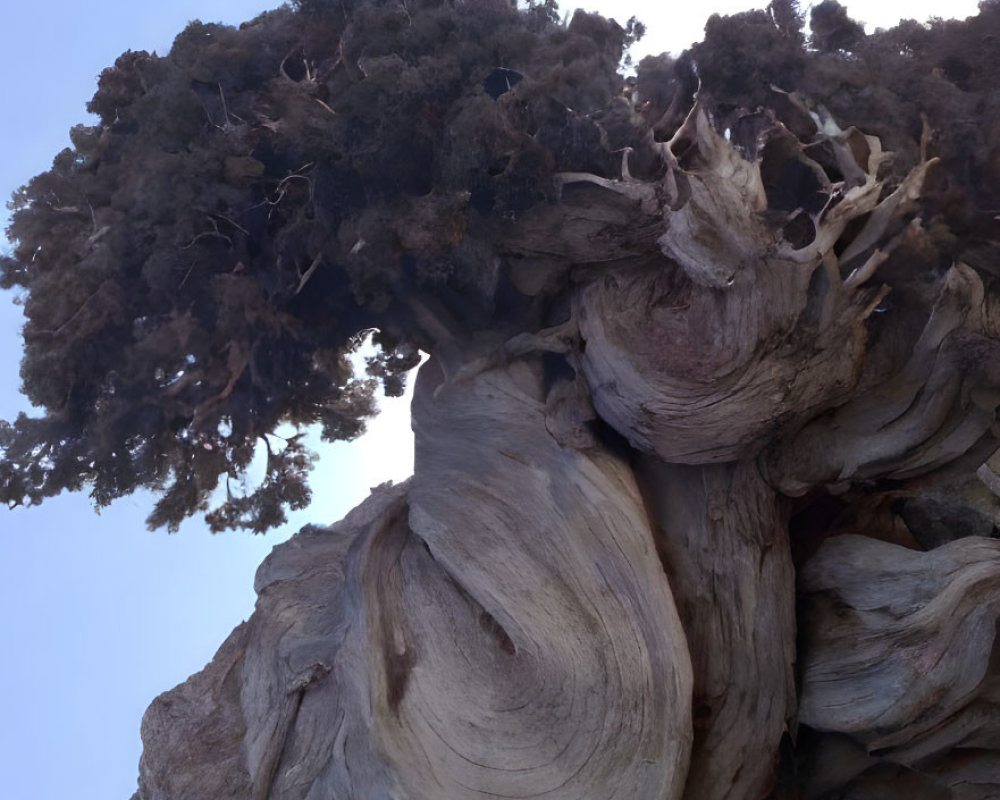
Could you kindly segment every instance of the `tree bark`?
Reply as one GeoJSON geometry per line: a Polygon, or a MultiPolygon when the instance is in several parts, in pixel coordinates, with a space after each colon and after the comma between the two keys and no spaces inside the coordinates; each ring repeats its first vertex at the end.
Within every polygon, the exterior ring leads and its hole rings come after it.
{"type": "MultiPolygon", "coordinates": [[[[580,447],[587,431],[548,421],[567,418],[566,405],[587,402],[570,383],[549,394],[559,406],[547,407],[540,359],[480,374],[464,385],[446,385],[434,360],[422,367],[413,408],[417,474],[408,484],[382,490],[330,532],[313,529],[276,548],[257,576],[259,600],[236,665],[221,654],[198,680],[210,702],[187,709],[182,731],[195,737],[208,720],[221,714],[247,733],[225,742],[224,751],[256,798],[356,797],[447,798],[543,797],[681,798],[691,746],[691,668],[685,636],[655,546],[640,492],[627,462],[598,446],[580,447]],[[572,436],[574,448],[559,442],[572,436]]],[[[178,723],[161,713],[191,693],[186,684],[159,698],[146,717],[141,799],[199,797],[198,777],[213,767],[210,759],[178,765],[166,744],[178,735],[178,723]]]]}
{"type": "Polygon", "coordinates": [[[780,741],[789,725],[794,725],[796,700],[794,668],[795,648],[794,570],[787,538],[787,519],[778,499],[752,462],[702,466],[670,465],[647,456],[640,462],[639,473],[656,527],[657,539],[687,634],[695,674],[693,718],[695,739],[685,798],[707,799],[764,797],[773,784],[780,741]]]}

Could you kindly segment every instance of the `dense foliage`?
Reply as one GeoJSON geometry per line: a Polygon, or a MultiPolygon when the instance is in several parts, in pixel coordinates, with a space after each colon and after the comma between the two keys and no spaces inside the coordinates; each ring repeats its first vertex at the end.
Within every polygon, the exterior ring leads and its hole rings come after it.
{"type": "MultiPolygon", "coordinates": [[[[18,246],[3,264],[2,286],[27,289],[23,391],[45,414],[0,427],[0,497],[13,506],[85,486],[99,506],[145,485],[164,491],[149,524],[176,527],[185,516],[204,508],[221,475],[234,490],[226,504],[208,516],[213,529],[245,525],[261,532],[310,499],[304,478],[312,460],[297,436],[283,441],[273,433],[283,423],[321,425],[324,439],[353,439],[373,412],[374,379],[356,379],[346,357],[372,328],[380,351],[369,367],[390,395],[402,392],[402,374],[416,364],[419,336],[398,301],[429,287],[482,282],[492,227],[552,194],[549,139],[573,108],[600,109],[618,89],[616,69],[628,32],[602,19],[579,15],[563,26],[549,4],[520,13],[504,0],[472,3],[412,2],[303,3],[264,14],[237,29],[193,22],[177,37],[167,57],[127,51],[103,74],[89,107],[101,123],[72,129],[73,148],[58,154],[52,168],[15,193],[9,235],[18,246]],[[267,478],[249,497],[237,483],[261,439],[269,450],[267,478]],[[494,102],[509,85],[525,76],[517,103],[494,102]]],[[[489,308],[468,308],[488,320],[489,308]]]]}
{"type": "Polygon", "coordinates": [[[757,145],[736,123],[759,106],[773,107],[790,130],[807,132],[825,112],[880,136],[897,159],[885,168],[899,177],[923,155],[942,157],[924,214],[935,247],[899,257],[886,268],[937,270],[959,256],[989,275],[999,271],[996,186],[1000,185],[1000,103],[991,82],[999,70],[1000,7],[989,3],[972,22],[907,23],[869,37],[831,0],[814,8],[809,42],[794,1],[776,0],[768,10],[709,20],[704,41],[681,56],[644,59],[635,80],[624,83],[617,71],[624,49],[643,29],[579,12],[561,22],[553,0],[520,10],[507,0],[302,0],[235,28],[191,22],[165,57],[128,51],[103,73],[89,108],[101,122],[72,129],[73,146],[13,197],[13,256],[3,260],[0,284],[26,291],[23,391],[44,413],[0,425],[0,498],[13,507],[85,487],[99,506],[145,485],[163,492],[149,523],[174,528],[188,515],[205,509],[221,478],[232,488],[226,503],[207,517],[213,528],[248,527],[262,532],[308,501],[307,473],[313,459],[298,437],[277,438],[279,426],[320,424],[326,439],[353,439],[372,413],[376,377],[390,395],[402,392],[402,374],[439,341],[425,311],[467,332],[498,327],[514,334],[539,318],[538,302],[559,303],[558,286],[543,300],[525,298],[509,281],[510,260],[500,245],[510,228],[560,200],[556,171],[575,171],[620,178],[623,148],[632,147],[631,174],[653,179],[665,169],[649,142],[684,118],[696,90],[720,129],[730,127],[750,155],[757,145]],[[354,376],[347,357],[370,330],[380,350],[366,379],[354,376]],[[249,493],[239,483],[260,440],[268,446],[267,478],[249,493]],[[811,115],[786,99],[793,90],[825,104],[811,115]]]}

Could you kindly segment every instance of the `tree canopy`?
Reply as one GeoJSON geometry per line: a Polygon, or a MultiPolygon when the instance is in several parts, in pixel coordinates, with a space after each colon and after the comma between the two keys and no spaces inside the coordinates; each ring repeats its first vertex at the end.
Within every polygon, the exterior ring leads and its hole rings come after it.
{"type": "Polygon", "coordinates": [[[1000,103],[992,82],[1000,70],[1000,5],[986,2],[970,21],[907,22],[869,36],[832,0],[815,7],[809,40],[793,0],[775,0],[767,10],[709,19],[704,40],[678,57],[646,58],[627,81],[618,71],[624,51],[643,29],[579,11],[562,21],[552,0],[519,9],[509,0],[300,0],[235,28],[191,22],[165,57],[128,51],[102,73],[89,108],[101,122],[71,130],[73,147],[57,155],[51,168],[14,193],[9,235],[17,247],[3,262],[0,285],[25,291],[23,391],[42,414],[0,424],[0,497],[10,506],[36,503],[61,491],[87,489],[98,506],[146,486],[162,493],[148,523],[173,529],[187,516],[205,510],[220,479],[231,489],[226,503],[207,514],[213,530],[242,526],[263,532],[309,501],[307,474],[313,459],[298,436],[277,438],[279,427],[319,424],[326,440],[355,438],[373,412],[376,384],[395,395],[422,350],[441,350],[454,335],[501,340],[557,320],[575,269],[658,248],[641,214],[588,239],[588,250],[537,246],[574,191],[561,176],[583,173],[604,181],[655,181],[667,174],[672,151],[684,168],[683,147],[661,147],[697,103],[748,159],[763,158],[769,225],[792,245],[816,233],[811,218],[853,179],[822,142],[809,151],[822,176],[764,130],[774,122],[805,143],[831,119],[878,136],[895,155],[880,168],[887,194],[921,161],[937,158],[917,210],[924,227],[892,252],[882,271],[913,294],[959,258],[990,279],[1000,273],[1000,103]],[[249,493],[239,485],[260,440],[268,447],[267,478],[249,493]],[[368,331],[379,349],[364,378],[354,375],[348,358],[368,331]]]}

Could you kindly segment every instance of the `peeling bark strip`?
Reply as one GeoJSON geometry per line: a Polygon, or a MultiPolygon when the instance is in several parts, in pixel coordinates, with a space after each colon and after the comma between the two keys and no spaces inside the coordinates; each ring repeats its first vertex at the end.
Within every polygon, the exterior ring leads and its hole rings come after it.
{"type": "Polygon", "coordinates": [[[787,543],[787,522],[775,496],[752,463],[697,467],[666,464],[650,457],[642,459],[638,471],[657,531],[657,541],[675,594],[690,647],[694,674],[694,749],[684,797],[688,800],[714,800],[763,797],[773,784],[779,743],[787,725],[795,718],[795,637],[794,572],[787,543]]]}
{"type": "MultiPolygon", "coordinates": [[[[541,370],[526,361],[479,375],[469,384],[444,387],[433,360],[422,369],[414,405],[418,476],[400,487],[381,490],[330,531],[309,530],[275,549],[257,575],[260,599],[233,660],[225,651],[195,679],[206,696],[204,709],[237,732],[212,759],[194,760],[179,770],[165,744],[183,731],[197,738],[202,719],[198,708],[168,729],[159,710],[192,693],[187,683],[161,698],[146,717],[143,800],[177,800],[207,796],[184,788],[208,779],[218,756],[230,759],[248,779],[224,797],[286,798],[345,797],[426,800],[519,797],[681,800],[691,746],[691,667],[685,638],[631,469],[613,455],[566,448],[548,432],[541,370]]],[[[571,392],[562,389],[556,411],[564,419],[571,392]]]]}

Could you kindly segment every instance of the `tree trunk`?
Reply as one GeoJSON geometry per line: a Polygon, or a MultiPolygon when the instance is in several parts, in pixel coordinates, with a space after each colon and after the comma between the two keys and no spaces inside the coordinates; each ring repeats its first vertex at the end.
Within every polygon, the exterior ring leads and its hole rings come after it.
{"type": "Polygon", "coordinates": [[[787,725],[794,724],[796,699],[794,673],[795,647],[794,571],[787,539],[787,519],[774,493],[751,462],[696,467],[666,464],[648,456],[639,468],[661,552],[689,642],[695,678],[693,718],[695,739],[685,798],[748,798],[765,796],[773,782],[779,743],[787,725]]]}
{"type": "Polygon", "coordinates": [[[327,529],[309,528],[276,549],[257,573],[258,610],[203,672],[156,700],[146,715],[138,800],[361,798],[407,800],[538,797],[587,800],[759,800],[763,798],[983,798],[1000,796],[999,660],[994,652],[1000,556],[995,542],[961,532],[993,532],[1000,523],[996,450],[1000,311],[978,272],[960,262],[932,282],[908,282],[902,266],[929,244],[914,208],[933,161],[922,162],[892,188],[879,178],[884,157],[878,139],[829,124],[809,151],[771,115],[747,115],[755,136],[742,143],[721,135],[697,103],[671,142],[648,142],[670,168],[659,183],[564,173],[562,198],[513,226],[497,250],[512,260],[510,283],[529,299],[559,289],[565,301],[545,324],[526,331],[457,331],[441,305],[413,305],[436,346],[418,379],[413,406],[415,477],[401,486],[381,488],[342,522],[327,529]],[[777,183],[804,170],[830,197],[801,236],[768,203],[777,183]],[[901,305],[890,326],[879,319],[891,288],[901,305]],[[873,280],[891,254],[898,286],[873,280]],[[817,156],[844,177],[835,191],[817,156]]]}
{"type": "Polygon", "coordinates": [[[143,798],[203,798],[197,777],[222,756],[215,752],[178,765],[173,751],[154,745],[181,725],[192,740],[221,712],[247,731],[222,743],[229,759],[244,766],[228,797],[243,797],[249,783],[254,798],[333,797],[462,798],[525,797],[681,798],[691,746],[691,668],[686,641],[630,465],[587,438],[585,427],[565,432],[575,446],[565,446],[548,429],[553,410],[565,417],[572,402],[587,416],[586,398],[571,381],[547,393],[560,407],[548,409],[540,359],[480,374],[463,385],[444,385],[435,361],[422,367],[413,407],[417,475],[402,486],[377,491],[360,509],[329,531],[311,530],[278,547],[258,573],[259,607],[248,624],[240,662],[219,658],[200,675],[198,698],[182,687],[156,700],[144,724],[143,798]]]}

